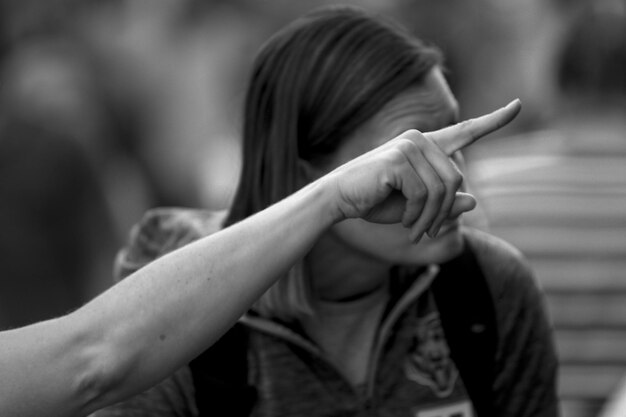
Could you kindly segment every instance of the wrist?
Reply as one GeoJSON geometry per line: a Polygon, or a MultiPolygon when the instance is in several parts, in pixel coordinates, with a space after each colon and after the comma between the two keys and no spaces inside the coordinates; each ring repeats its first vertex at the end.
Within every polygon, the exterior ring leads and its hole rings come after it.
{"type": "Polygon", "coordinates": [[[312,182],[303,188],[301,192],[305,194],[305,198],[307,207],[314,208],[317,222],[326,228],[330,227],[336,223],[345,220],[346,216],[339,206],[337,195],[337,188],[331,176],[327,175],[312,182]]]}

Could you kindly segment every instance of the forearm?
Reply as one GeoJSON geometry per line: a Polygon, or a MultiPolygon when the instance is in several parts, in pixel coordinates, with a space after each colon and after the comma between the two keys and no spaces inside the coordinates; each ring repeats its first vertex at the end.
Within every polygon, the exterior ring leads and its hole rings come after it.
{"type": "Polygon", "coordinates": [[[129,351],[128,364],[123,371],[115,374],[123,378],[124,384],[116,382],[117,386],[149,386],[178,368],[200,353],[216,340],[298,259],[305,255],[319,235],[336,220],[329,209],[331,200],[321,188],[312,185],[277,205],[216,234],[200,240],[165,256],[141,269],[111,290],[115,297],[96,299],[89,307],[89,314],[99,318],[107,313],[111,323],[98,334],[108,332],[116,350],[126,347],[129,351]],[[117,303],[111,309],[111,302],[117,303]]]}
{"type": "MultiPolygon", "coordinates": [[[[19,411],[19,405],[28,401],[30,392],[47,415],[70,415],[89,412],[147,388],[182,366],[220,337],[283,272],[308,250],[319,235],[336,220],[335,213],[329,209],[332,202],[326,191],[314,184],[280,203],[217,234],[200,240],[157,260],[108,290],[88,304],[68,316],[2,334],[3,355],[0,363],[5,383],[0,384],[0,415],[30,415],[19,411]]],[[[25,410],[33,411],[32,403],[25,410]]]]}

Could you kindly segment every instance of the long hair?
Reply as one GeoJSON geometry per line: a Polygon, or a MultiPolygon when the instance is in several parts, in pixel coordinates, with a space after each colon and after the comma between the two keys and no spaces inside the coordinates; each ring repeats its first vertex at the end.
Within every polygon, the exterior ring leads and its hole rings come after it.
{"type": "MultiPolygon", "coordinates": [[[[284,28],[265,43],[255,61],[245,101],[243,139],[243,166],[239,184],[226,225],[232,224],[261,210],[295,192],[302,185],[299,160],[315,162],[334,152],[346,137],[379,111],[389,101],[403,91],[420,84],[430,69],[441,63],[441,55],[436,48],[428,46],[391,22],[372,16],[357,8],[343,6],[324,8],[306,15],[284,28]]],[[[288,279],[280,279],[255,306],[262,314],[288,319],[312,312],[304,265],[301,261],[292,270],[288,279]]]]}

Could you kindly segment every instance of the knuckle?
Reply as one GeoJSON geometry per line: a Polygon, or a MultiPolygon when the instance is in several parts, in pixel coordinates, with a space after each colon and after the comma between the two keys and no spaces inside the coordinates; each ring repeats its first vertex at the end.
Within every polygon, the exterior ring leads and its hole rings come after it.
{"type": "Polygon", "coordinates": [[[398,138],[393,149],[392,150],[390,156],[394,162],[408,161],[409,157],[411,154],[419,151],[419,147],[412,141],[406,138],[398,138]]]}
{"type": "Polygon", "coordinates": [[[457,173],[451,177],[449,181],[449,184],[451,188],[455,190],[459,188],[460,188],[464,181],[464,177],[461,173],[457,173]]]}
{"type": "Polygon", "coordinates": [[[401,135],[403,136],[412,137],[410,138],[418,137],[422,136],[422,134],[419,130],[415,129],[408,129],[401,135]]]}
{"type": "Polygon", "coordinates": [[[400,149],[398,148],[394,148],[389,151],[385,156],[385,161],[392,166],[396,166],[401,163],[405,161],[406,161],[406,156],[404,152],[400,149]]]}
{"type": "Polygon", "coordinates": [[[383,150],[377,155],[380,160],[384,162],[392,161],[396,161],[400,156],[401,152],[398,148],[397,144],[393,144],[395,145],[391,147],[389,147],[383,150]]]}
{"type": "Polygon", "coordinates": [[[401,137],[399,138],[398,139],[398,148],[404,151],[410,151],[414,149],[417,149],[418,147],[415,141],[410,139],[409,137],[401,137]]]}
{"type": "Polygon", "coordinates": [[[461,122],[461,129],[466,132],[466,134],[473,138],[474,136],[475,138],[477,129],[476,119],[472,118],[461,122]]]}
{"type": "Polygon", "coordinates": [[[471,119],[467,119],[460,122],[459,124],[459,128],[462,129],[467,129],[471,128],[474,124],[476,119],[472,118],[471,119]]]}
{"type": "Polygon", "coordinates": [[[427,139],[425,135],[421,132],[415,129],[409,129],[399,136],[399,138],[409,142],[413,145],[415,145],[417,141],[418,143],[427,139]]]}

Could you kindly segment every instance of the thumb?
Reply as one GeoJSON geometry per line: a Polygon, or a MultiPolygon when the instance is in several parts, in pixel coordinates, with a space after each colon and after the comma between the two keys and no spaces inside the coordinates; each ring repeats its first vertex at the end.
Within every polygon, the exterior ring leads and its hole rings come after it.
{"type": "Polygon", "coordinates": [[[453,205],[451,209],[449,217],[453,218],[458,216],[463,213],[473,210],[476,206],[477,202],[474,196],[470,194],[462,192],[456,192],[455,199],[453,205]]]}
{"type": "MultiPolygon", "coordinates": [[[[447,217],[452,218],[457,217],[463,213],[473,210],[477,204],[476,200],[474,196],[470,194],[462,192],[457,192],[451,209],[447,217]]],[[[425,232],[426,231],[415,228],[415,224],[411,227],[410,237],[411,241],[417,243],[425,232]]]]}

